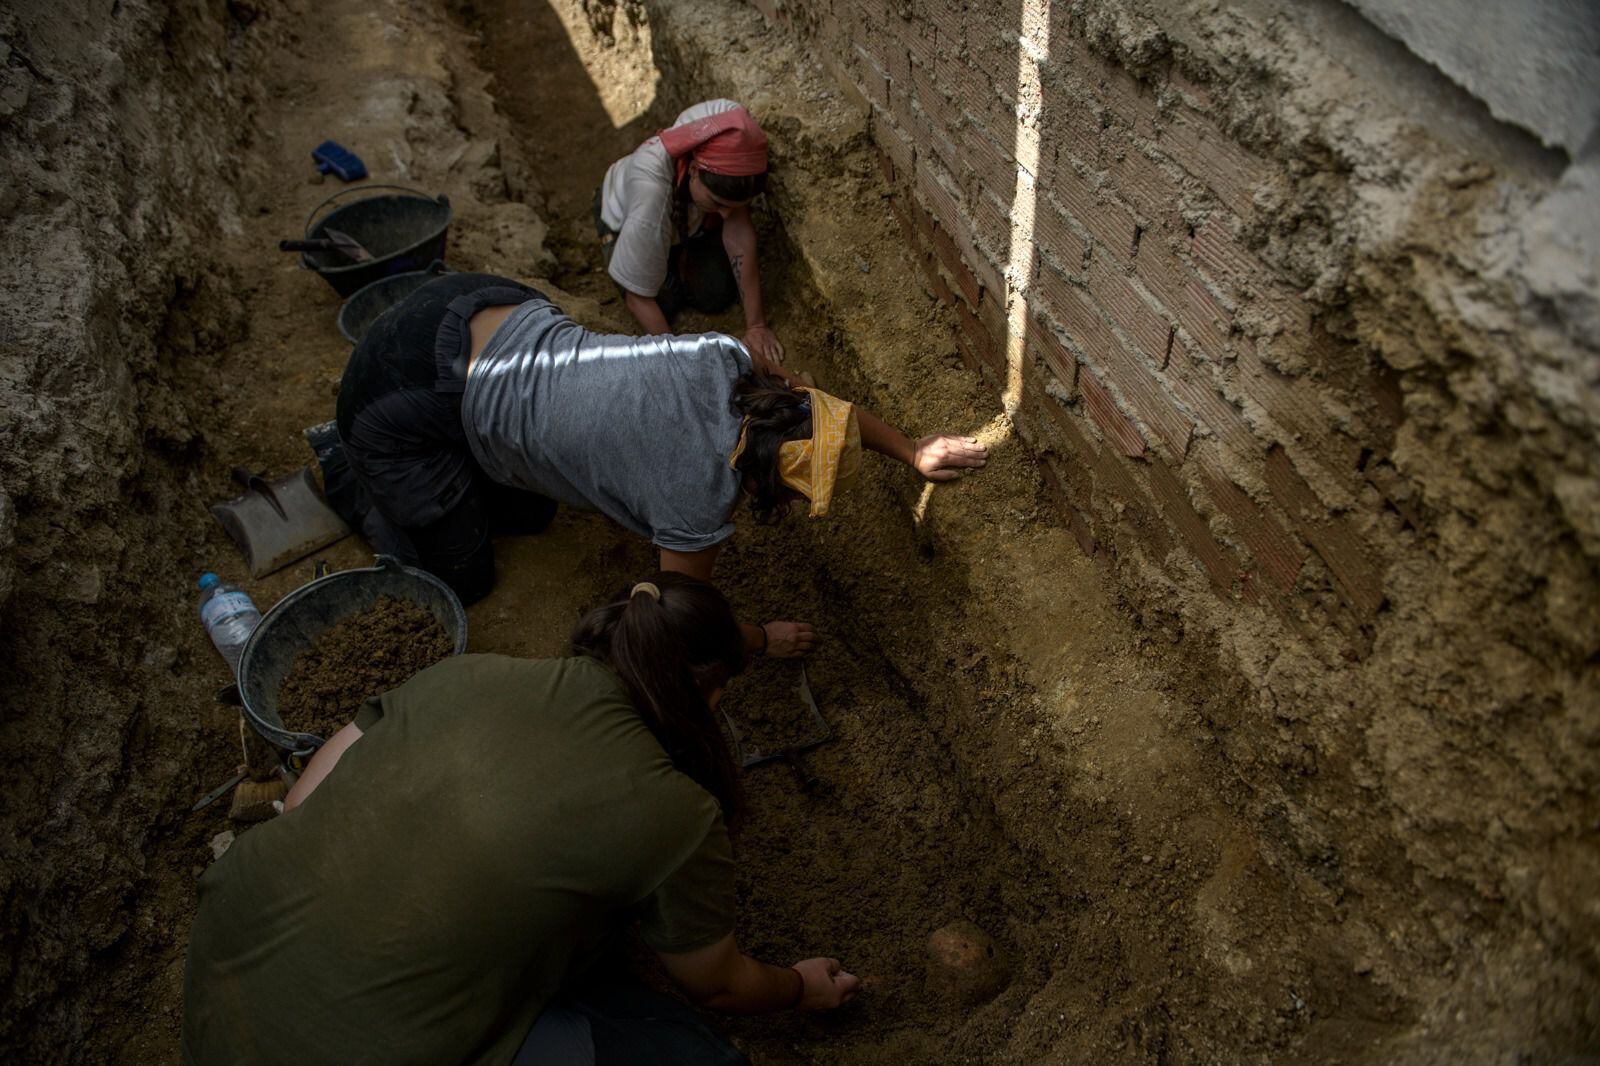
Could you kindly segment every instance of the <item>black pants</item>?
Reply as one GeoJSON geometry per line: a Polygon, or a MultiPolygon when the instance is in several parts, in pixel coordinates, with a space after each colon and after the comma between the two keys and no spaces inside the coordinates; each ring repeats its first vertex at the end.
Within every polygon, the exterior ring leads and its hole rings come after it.
{"type": "Polygon", "coordinates": [[[428,283],[376,320],[353,351],[339,389],[337,436],[343,455],[326,455],[318,446],[330,503],[380,551],[427,570],[445,580],[467,604],[488,593],[495,576],[491,534],[538,533],[548,526],[557,506],[545,496],[493,483],[471,456],[461,417],[472,314],[483,307],[523,302],[543,295],[509,279],[479,274],[448,274],[428,283]],[[341,459],[348,473],[338,473],[341,459]]]}
{"type": "Polygon", "coordinates": [[[630,976],[616,975],[586,981],[568,989],[548,1007],[528,1035],[512,1066],[748,1066],[748,1059],[701,1020],[693,1010],[669,996],[649,989],[630,976]]]}
{"type": "Polygon", "coordinates": [[[539,534],[548,527],[556,511],[556,503],[543,495],[503,486],[491,480],[474,464],[474,487],[439,519],[426,525],[402,530],[415,551],[415,564],[446,581],[466,605],[476,602],[491,590],[496,575],[491,535],[539,534]]]}
{"type": "MultiPolygon", "coordinates": [[[[708,314],[721,313],[739,298],[739,290],[719,231],[702,231],[673,245],[670,250],[667,276],[655,299],[669,323],[686,307],[708,314]]],[[[597,189],[592,207],[597,234],[601,242],[603,262],[609,266],[616,233],[602,219],[600,193],[597,189]]]]}

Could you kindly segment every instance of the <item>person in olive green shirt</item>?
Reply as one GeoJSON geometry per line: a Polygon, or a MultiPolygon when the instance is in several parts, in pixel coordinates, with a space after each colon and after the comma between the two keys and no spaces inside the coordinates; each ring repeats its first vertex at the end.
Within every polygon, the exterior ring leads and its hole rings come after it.
{"type": "Polygon", "coordinates": [[[740,1013],[836,1007],[853,996],[860,982],[831,959],[809,959],[783,969],[744,956],[734,941],[734,868],[726,821],[737,813],[737,774],[713,711],[725,685],[744,665],[743,637],[724,598],[707,583],[665,571],[579,622],[572,658],[538,661],[477,654],[447,659],[366,705],[314,758],[286,800],[284,816],[244,833],[201,879],[186,968],[183,1054],[187,1063],[483,1063],[744,1062],[744,1058],[680,1002],[590,966],[630,920],[688,996],[704,1006],[740,1013]]]}

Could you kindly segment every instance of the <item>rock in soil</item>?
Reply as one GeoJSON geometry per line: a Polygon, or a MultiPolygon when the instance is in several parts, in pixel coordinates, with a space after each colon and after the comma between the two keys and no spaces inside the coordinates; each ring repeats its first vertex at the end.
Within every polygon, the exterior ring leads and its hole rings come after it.
{"type": "Polygon", "coordinates": [[[425,607],[389,596],[380,596],[371,608],[334,624],[298,656],[281,686],[278,699],[278,712],[286,729],[327,738],[350,722],[364,700],[397,687],[418,672],[450,655],[454,647],[448,634],[425,607]]]}
{"type": "Polygon", "coordinates": [[[934,931],[928,939],[928,980],[930,992],[970,1007],[993,999],[1008,984],[1009,974],[1006,964],[992,937],[973,923],[964,920],[951,923],[934,931]]]}
{"type": "Polygon", "coordinates": [[[213,861],[220,859],[232,845],[236,837],[233,831],[226,830],[213,836],[209,843],[213,857],[213,861]]]}

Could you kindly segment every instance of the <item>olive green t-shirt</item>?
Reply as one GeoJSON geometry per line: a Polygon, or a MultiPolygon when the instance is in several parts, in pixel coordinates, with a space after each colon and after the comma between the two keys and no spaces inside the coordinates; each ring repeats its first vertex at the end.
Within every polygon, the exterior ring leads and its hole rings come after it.
{"type": "Polygon", "coordinates": [[[733,867],[729,840],[713,797],[675,768],[628,701],[617,675],[593,659],[530,660],[475,654],[448,659],[363,707],[356,720],[364,733],[302,806],[243,834],[201,879],[187,962],[183,1052],[192,1063],[507,1063],[572,966],[622,921],[637,915],[646,944],[673,954],[708,946],[733,930],[733,867]]]}

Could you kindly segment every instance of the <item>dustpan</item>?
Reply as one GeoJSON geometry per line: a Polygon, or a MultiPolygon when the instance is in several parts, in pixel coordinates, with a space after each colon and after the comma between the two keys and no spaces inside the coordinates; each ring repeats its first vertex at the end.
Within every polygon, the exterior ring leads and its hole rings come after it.
{"type": "Polygon", "coordinates": [[[243,468],[234,468],[234,479],[246,488],[243,496],[211,506],[211,510],[242,552],[251,577],[258,578],[274,572],[350,534],[349,526],[324,502],[309,467],[270,481],[243,468]]]}
{"type": "Polygon", "coordinates": [[[802,790],[810,793],[818,783],[805,764],[805,754],[831,740],[833,736],[831,728],[821,713],[812,693],[806,669],[803,663],[800,668],[797,693],[807,711],[813,726],[810,736],[803,741],[768,751],[750,744],[730,716],[723,710],[722,717],[734,743],[736,762],[744,769],[775,761],[783,761],[789,764],[802,790]]]}

